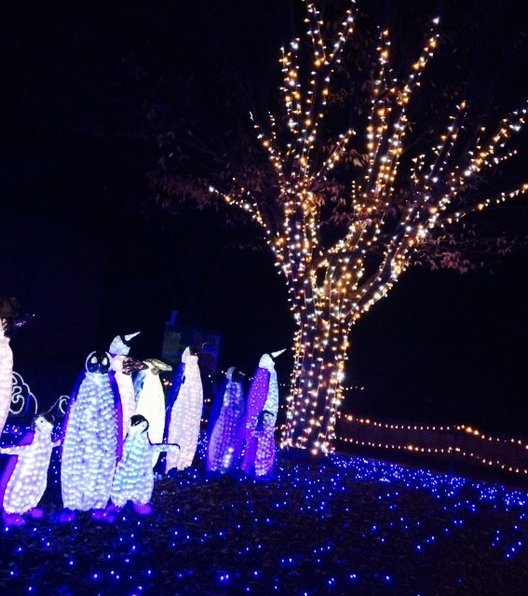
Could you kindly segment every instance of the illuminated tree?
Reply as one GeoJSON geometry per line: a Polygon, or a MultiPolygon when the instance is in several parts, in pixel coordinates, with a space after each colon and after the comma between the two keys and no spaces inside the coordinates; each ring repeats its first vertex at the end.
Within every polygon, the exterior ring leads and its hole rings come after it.
{"type": "Polygon", "coordinates": [[[307,10],[306,25],[309,44],[294,38],[280,56],[282,108],[264,124],[255,124],[256,134],[271,163],[273,176],[258,188],[248,177],[233,179],[227,191],[211,187],[210,191],[230,205],[243,209],[261,228],[280,273],[286,281],[296,328],[293,347],[294,364],[281,445],[310,449],[314,454],[331,452],[338,409],[343,397],[342,384],[351,328],[379,299],[384,298],[407,268],[418,261],[459,268],[467,266],[450,235],[450,228],[470,214],[514,198],[528,190],[528,183],[492,191],[485,178],[515,154],[506,143],[524,124],[526,108],[502,118],[492,130],[471,118],[467,101],[458,102],[444,130],[429,144],[429,149],[410,157],[405,149],[410,132],[409,104],[420,86],[423,72],[439,44],[438,19],[433,20],[422,51],[406,76],[396,77],[391,67],[391,45],[388,31],[380,32],[365,131],[347,128],[330,141],[327,135],[336,122],[329,120],[334,78],[342,71],[341,63],[346,43],[354,30],[355,16],[352,8],[347,11],[336,36],[328,42],[320,13],[314,3],[305,2],[307,10]],[[343,183],[349,162],[354,162],[353,180],[343,183]],[[443,243],[452,245],[445,253],[443,243]]]}

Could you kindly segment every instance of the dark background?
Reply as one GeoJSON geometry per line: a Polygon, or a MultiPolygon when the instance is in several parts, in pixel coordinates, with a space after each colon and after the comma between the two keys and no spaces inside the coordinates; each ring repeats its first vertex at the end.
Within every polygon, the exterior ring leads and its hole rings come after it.
{"type": "MultiPolygon", "coordinates": [[[[284,288],[268,253],[237,249],[254,231],[226,225],[221,213],[183,209],[174,217],[144,211],[144,204],[153,193],[147,175],[159,156],[149,112],[153,104],[169,118],[181,116],[181,81],[200,81],[215,102],[215,74],[218,61],[231,65],[239,79],[248,79],[245,89],[258,95],[268,89],[280,43],[298,28],[296,2],[143,2],[67,3],[5,2],[0,9],[3,83],[0,137],[0,294],[19,297],[23,310],[38,316],[12,340],[16,370],[22,373],[39,399],[48,403],[71,389],[89,351],[107,348],[114,334],[142,330],[132,352],[139,357],[160,357],[164,323],[176,309],[183,324],[222,335],[221,366],[240,365],[251,374],[262,352],[289,346],[293,329],[284,288]]],[[[492,268],[463,275],[417,269],[406,274],[391,293],[358,323],[352,332],[345,409],[361,414],[402,420],[461,421],[492,430],[526,434],[528,411],[525,379],[528,318],[526,306],[528,255],[521,250],[492,268]]],[[[423,2],[372,2],[373,15],[396,27],[396,39],[408,39],[421,34],[424,16],[442,7],[452,28],[447,41],[469,46],[462,33],[468,26],[473,48],[449,54],[455,72],[471,81],[469,91],[478,97],[502,92],[502,102],[524,96],[527,14],[516,2],[423,2]]],[[[285,354],[277,364],[281,381],[286,382],[292,358],[285,354]]],[[[209,116],[221,108],[208,106],[208,97],[202,96],[203,106],[209,116]]],[[[526,217],[526,207],[513,214],[517,222],[526,217]]]]}

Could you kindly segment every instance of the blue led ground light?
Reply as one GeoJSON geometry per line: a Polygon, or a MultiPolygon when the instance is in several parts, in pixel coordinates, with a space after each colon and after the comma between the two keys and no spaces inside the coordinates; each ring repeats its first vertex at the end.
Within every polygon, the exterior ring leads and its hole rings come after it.
{"type": "Polygon", "coordinates": [[[526,585],[528,563],[527,536],[528,493],[524,490],[355,457],[334,456],[318,465],[296,461],[283,452],[277,454],[275,477],[265,483],[243,475],[207,475],[204,464],[205,445],[200,443],[196,467],[156,479],[151,515],[140,515],[128,506],[116,513],[112,522],[92,519],[89,513],[79,512],[74,521],[60,522],[61,507],[56,456],[52,462],[48,491],[41,506],[45,513],[43,519],[28,519],[24,527],[3,526],[0,584],[4,593],[86,594],[263,593],[313,594],[386,593],[433,594],[474,593],[521,593],[526,585]]]}

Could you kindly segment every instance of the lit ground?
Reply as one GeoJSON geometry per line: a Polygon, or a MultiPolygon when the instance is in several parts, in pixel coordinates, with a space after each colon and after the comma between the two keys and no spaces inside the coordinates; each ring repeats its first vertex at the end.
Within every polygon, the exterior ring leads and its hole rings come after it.
{"type": "Polygon", "coordinates": [[[28,521],[24,527],[4,527],[1,536],[0,594],[170,594],[185,593],[384,594],[524,594],[528,580],[528,492],[360,458],[337,457],[321,466],[297,463],[279,455],[276,478],[263,482],[231,477],[205,477],[199,461],[196,469],[156,482],[153,514],[141,516],[129,509],[121,511],[113,522],[95,521],[85,512],[74,521],[57,523],[60,502],[54,480],[43,502],[44,518],[28,521]]]}

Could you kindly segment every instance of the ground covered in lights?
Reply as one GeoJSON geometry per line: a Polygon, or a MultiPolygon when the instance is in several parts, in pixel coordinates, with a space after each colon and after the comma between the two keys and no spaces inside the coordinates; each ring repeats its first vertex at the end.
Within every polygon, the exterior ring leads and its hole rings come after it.
{"type": "Polygon", "coordinates": [[[262,483],[242,477],[208,477],[201,467],[157,480],[151,515],[140,515],[126,507],[111,521],[94,520],[88,513],[79,514],[74,521],[59,522],[60,501],[56,490],[49,490],[43,504],[44,516],[21,527],[3,527],[0,538],[0,594],[177,594],[268,593],[301,594],[399,593],[414,594],[525,594],[528,580],[528,492],[501,486],[360,458],[337,456],[319,465],[299,462],[279,453],[275,478],[262,483]]]}

